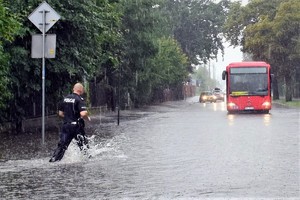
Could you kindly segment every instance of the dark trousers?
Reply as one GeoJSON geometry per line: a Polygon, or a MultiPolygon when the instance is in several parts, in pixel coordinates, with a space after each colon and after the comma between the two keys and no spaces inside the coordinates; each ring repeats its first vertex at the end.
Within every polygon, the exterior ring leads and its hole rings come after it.
{"type": "Polygon", "coordinates": [[[66,150],[68,147],[73,138],[76,138],[77,134],[78,134],[80,129],[78,125],[74,124],[70,124],[66,123],[68,124],[63,124],[60,135],[60,140],[56,149],[55,150],[51,159],[50,162],[58,161],[62,159],[66,150]]]}
{"type": "Polygon", "coordinates": [[[78,133],[79,128],[78,125],[68,124],[63,124],[62,129],[61,127],[60,139],[59,146],[61,146],[65,148],[66,150],[73,138],[75,138],[78,133]]]}

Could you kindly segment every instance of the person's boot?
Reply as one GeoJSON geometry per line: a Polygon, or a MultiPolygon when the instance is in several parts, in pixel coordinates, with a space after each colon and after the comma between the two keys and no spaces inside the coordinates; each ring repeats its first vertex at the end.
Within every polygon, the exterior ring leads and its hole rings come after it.
{"type": "Polygon", "coordinates": [[[84,141],[84,136],[80,134],[77,134],[76,138],[77,144],[81,151],[83,149],[84,141]]]}
{"type": "Polygon", "coordinates": [[[88,156],[90,159],[91,155],[88,154],[88,149],[90,148],[89,146],[87,137],[81,134],[77,134],[76,141],[77,139],[77,144],[80,150],[81,151],[82,151],[84,155],[88,156]]]}
{"type": "Polygon", "coordinates": [[[49,161],[50,162],[54,162],[59,161],[63,158],[66,148],[60,146],[59,145],[55,151],[54,151],[53,155],[49,161]]]}
{"type": "Polygon", "coordinates": [[[85,148],[87,148],[88,150],[89,146],[87,137],[81,134],[77,134],[76,138],[77,144],[81,151],[82,150],[85,148]]]}

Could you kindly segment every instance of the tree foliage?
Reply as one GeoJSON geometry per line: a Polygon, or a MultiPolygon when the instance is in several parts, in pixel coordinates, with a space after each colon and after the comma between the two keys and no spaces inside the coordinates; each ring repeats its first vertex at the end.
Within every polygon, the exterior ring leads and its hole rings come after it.
{"type": "Polygon", "coordinates": [[[209,74],[209,70],[204,66],[202,66],[197,69],[195,74],[194,76],[197,81],[198,81],[200,88],[201,91],[205,91],[210,90],[216,86],[216,81],[211,79],[209,74]]]}
{"type": "Polygon", "coordinates": [[[122,77],[123,94],[129,93],[132,101],[134,102],[135,106],[146,103],[151,93],[151,86],[148,84],[147,73],[151,68],[149,60],[153,58],[157,52],[157,48],[155,45],[155,41],[157,33],[156,22],[159,18],[159,16],[154,15],[155,10],[152,6],[157,4],[156,0],[145,1],[127,0],[121,1],[123,10],[122,24],[121,29],[123,38],[122,43],[120,46],[122,50],[121,60],[122,60],[122,77]]]}
{"type": "MultiPolygon", "coordinates": [[[[107,90],[110,97],[116,96],[116,89],[121,82],[121,99],[129,95],[136,106],[153,101],[156,91],[160,90],[177,88],[187,81],[189,73],[192,72],[191,63],[204,62],[216,55],[219,49],[223,50],[222,41],[221,26],[225,19],[228,0],[222,0],[218,5],[209,0],[166,1],[162,0],[85,0],[69,1],[48,0],[49,5],[62,17],[47,33],[57,34],[56,49],[56,59],[46,59],[46,114],[55,113],[58,100],[66,93],[70,91],[72,85],[78,81],[84,82],[86,86],[90,84],[99,84],[107,90]]],[[[22,120],[27,117],[40,115],[41,105],[41,59],[31,59],[31,34],[40,34],[38,29],[28,20],[28,15],[42,2],[38,0],[18,0],[14,1],[4,0],[6,5],[5,21],[12,32],[5,32],[0,38],[2,43],[4,36],[3,50],[0,55],[1,62],[7,62],[7,68],[1,69],[1,73],[7,74],[7,91],[13,94],[11,100],[5,102],[9,109],[2,112],[9,113],[8,119],[20,125],[22,120]],[[21,26],[15,38],[10,37],[16,30],[17,25],[21,26]],[[5,58],[10,58],[4,60],[3,51],[7,52],[5,58]],[[11,13],[16,13],[20,18],[16,18],[11,13]]]]}
{"type": "MultiPolygon", "coordinates": [[[[78,81],[86,82],[101,70],[102,64],[111,59],[109,49],[105,49],[108,43],[114,44],[118,37],[118,32],[119,14],[114,3],[109,4],[107,1],[87,1],[83,0],[75,1],[62,1],[53,0],[47,2],[63,17],[47,32],[57,34],[57,50],[55,59],[47,59],[46,66],[46,105],[48,114],[55,112],[58,100],[67,92],[71,90],[71,85],[78,81]]],[[[11,1],[7,3],[12,12],[16,13],[20,13],[21,30],[16,38],[12,43],[5,46],[5,50],[11,55],[9,72],[11,81],[10,88],[14,95],[9,105],[11,115],[10,119],[17,122],[21,121],[23,117],[29,116],[40,115],[36,112],[41,111],[41,59],[30,59],[31,39],[31,34],[40,33],[27,18],[30,13],[39,5],[40,1],[35,1],[11,1]],[[31,110],[24,108],[33,108],[31,110]]]]}
{"type": "MultiPolygon", "coordinates": [[[[20,24],[19,24],[17,16],[11,13],[2,0],[0,0],[0,110],[3,110],[7,108],[7,106],[6,102],[11,98],[12,93],[13,92],[8,89],[8,87],[10,80],[8,76],[9,74],[9,68],[8,64],[9,56],[5,51],[3,47],[4,42],[5,43],[12,42],[15,36],[19,29],[20,24]]],[[[8,116],[1,113],[0,114],[0,123],[2,120],[2,118],[8,116]]]]}
{"type": "Polygon", "coordinates": [[[239,3],[233,3],[227,22],[224,27],[226,34],[226,38],[234,45],[242,45],[244,52],[251,53],[255,60],[266,60],[271,64],[274,73],[278,79],[284,79],[286,87],[286,92],[285,96],[287,101],[292,100],[293,82],[295,82],[296,66],[299,66],[299,44],[300,22],[300,2],[296,0],[290,0],[286,1],[280,0],[269,1],[263,0],[253,0],[243,8],[239,3]]]}
{"type": "Polygon", "coordinates": [[[174,1],[170,0],[167,5],[171,11],[172,16],[174,16],[173,21],[174,26],[173,30],[173,34],[175,38],[180,44],[183,50],[188,56],[191,63],[195,64],[199,64],[200,61],[205,63],[210,59],[215,58],[220,49],[223,54],[222,35],[222,27],[224,23],[227,13],[227,9],[229,5],[229,1],[225,0],[221,1],[217,4],[213,3],[212,1],[206,0],[202,0],[196,1],[192,0],[178,1],[174,1]]]}

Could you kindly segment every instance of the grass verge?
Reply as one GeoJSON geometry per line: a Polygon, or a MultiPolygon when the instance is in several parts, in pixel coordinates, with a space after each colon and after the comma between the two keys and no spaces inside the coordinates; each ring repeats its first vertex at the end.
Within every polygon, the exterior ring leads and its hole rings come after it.
{"type": "Polygon", "coordinates": [[[291,107],[293,107],[300,108],[300,99],[294,99],[291,101],[287,102],[283,99],[279,99],[281,100],[272,100],[276,103],[277,103],[291,107]]]}

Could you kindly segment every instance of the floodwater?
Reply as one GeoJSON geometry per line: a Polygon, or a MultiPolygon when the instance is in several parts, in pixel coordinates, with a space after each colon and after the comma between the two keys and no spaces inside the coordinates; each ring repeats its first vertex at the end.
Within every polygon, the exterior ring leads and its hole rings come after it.
{"type": "Polygon", "coordinates": [[[49,163],[50,154],[55,147],[58,137],[56,133],[47,133],[45,146],[40,143],[40,136],[35,134],[27,134],[20,136],[5,136],[0,143],[1,160],[0,165],[0,199],[209,199],[246,199],[300,199],[300,157],[299,153],[300,119],[299,109],[294,109],[274,107],[270,114],[249,114],[231,115],[227,114],[224,103],[220,102],[215,103],[199,104],[197,97],[178,102],[168,102],[161,105],[135,111],[121,111],[121,117],[120,126],[116,124],[116,116],[105,117],[100,115],[92,117],[94,123],[86,126],[89,133],[91,148],[89,152],[92,157],[88,158],[80,153],[74,142],[70,145],[62,161],[54,163],[49,163]]]}

